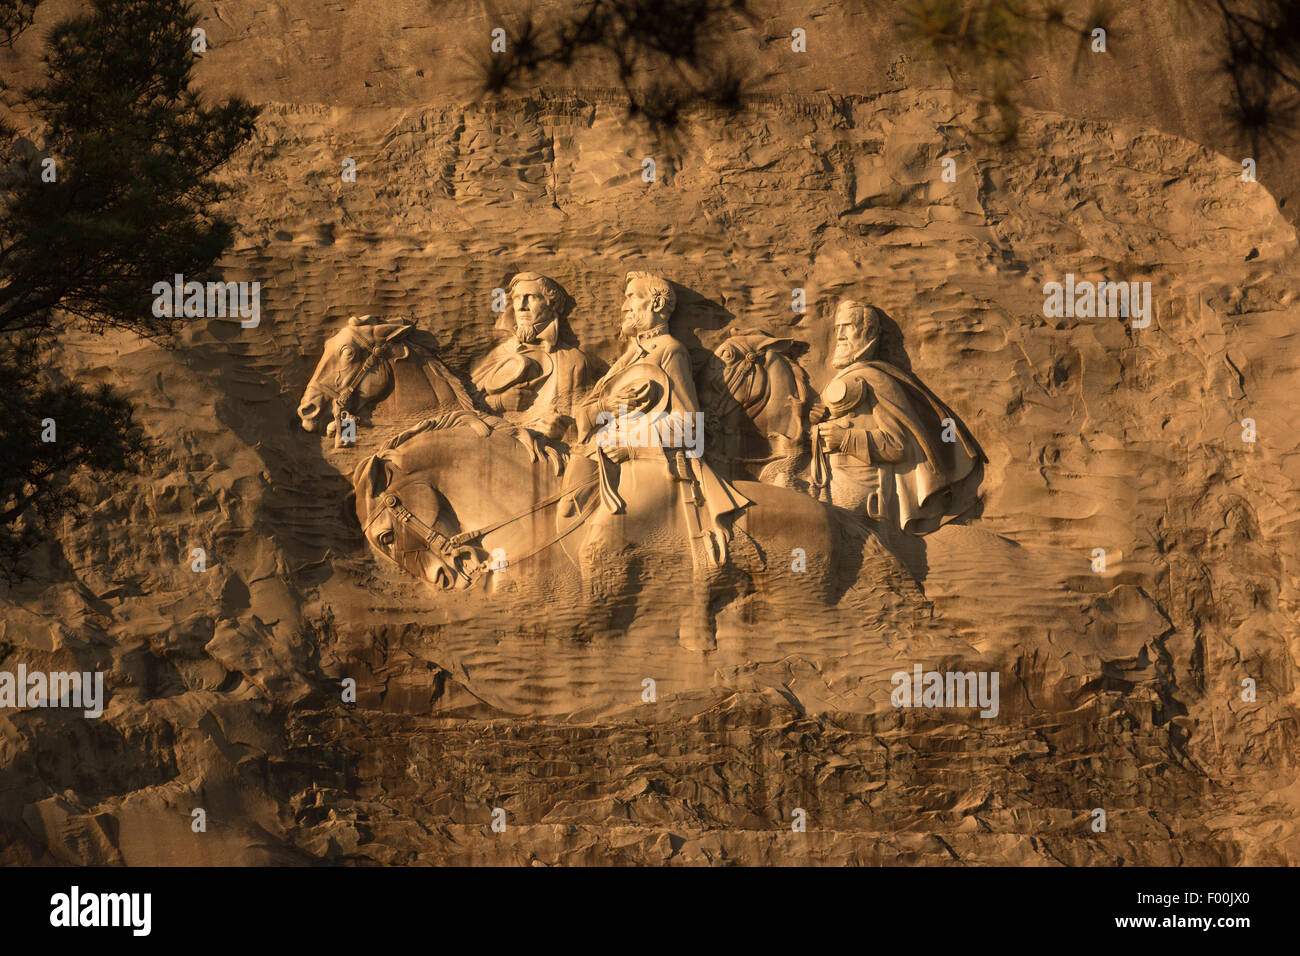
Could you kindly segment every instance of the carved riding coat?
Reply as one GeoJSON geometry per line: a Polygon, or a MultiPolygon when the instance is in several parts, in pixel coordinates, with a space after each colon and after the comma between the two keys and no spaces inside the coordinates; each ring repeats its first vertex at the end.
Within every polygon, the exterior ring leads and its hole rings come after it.
{"type": "MultiPolygon", "coordinates": [[[[606,385],[616,379],[635,384],[639,367],[661,370],[668,383],[667,393],[654,406],[654,412],[694,417],[700,410],[689,354],[685,346],[668,333],[662,324],[637,335],[592,392],[592,403],[585,416],[589,420],[601,411],[617,413],[616,403],[604,394],[606,385]]],[[[670,474],[678,478],[687,478],[674,472],[684,464],[700,490],[704,522],[725,540],[730,537],[728,518],[734,519],[750,502],[716,472],[704,459],[675,454],[673,449],[630,449],[632,460],[655,460],[666,463],[670,474]]]]}
{"type": "Polygon", "coordinates": [[[590,379],[588,359],[581,349],[564,341],[559,333],[559,321],[554,319],[541,328],[528,331],[521,337],[513,334],[491,351],[472,373],[472,381],[489,407],[515,424],[538,431],[553,438],[572,439],[574,407],[590,379]]]}
{"type": "Polygon", "coordinates": [[[846,426],[838,446],[828,454],[830,499],[833,504],[890,523],[910,533],[925,534],[938,528],[945,516],[959,514],[973,503],[973,492],[979,483],[983,453],[963,424],[923,383],[904,371],[886,362],[861,359],[839,371],[821,394],[832,421],[846,426]]]}

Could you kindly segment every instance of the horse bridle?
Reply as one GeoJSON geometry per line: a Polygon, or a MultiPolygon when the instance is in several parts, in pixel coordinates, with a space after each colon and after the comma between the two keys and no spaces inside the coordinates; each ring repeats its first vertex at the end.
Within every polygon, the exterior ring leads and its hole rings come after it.
{"type": "Polygon", "coordinates": [[[350,373],[342,386],[338,389],[320,382],[317,387],[332,399],[335,428],[335,448],[343,445],[342,436],[343,419],[348,415],[348,408],[357,389],[368,373],[378,368],[382,360],[388,357],[388,341],[384,340],[369,344],[359,337],[354,329],[348,328],[351,341],[344,345],[358,346],[366,350],[367,354],[363,362],[350,373]]]}
{"type": "MultiPolygon", "coordinates": [[[[425,522],[405,507],[397,493],[388,490],[379,495],[382,508],[369,517],[362,531],[367,537],[370,528],[381,515],[388,514],[416,533],[434,555],[468,587],[473,585],[477,575],[487,571],[505,569],[506,564],[498,565],[490,560],[478,561],[470,544],[503,527],[531,516],[571,495],[575,496],[599,481],[595,477],[571,489],[565,489],[538,502],[529,509],[478,529],[448,536],[425,522]]],[[[518,564],[557,544],[580,526],[600,502],[595,496],[590,505],[580,510],[576,520],[565,530],[556,534],[524,555],[513,559],[508,564],[518,564]]]]}
{"type": "MultiPolygon", "coordinates": [[[[771,399],[770,394],[746,404],[736,399],[734,390],[738,385],[743,375],[750,371],[761,372],[766,378],[767,372],[756,349],[748,352],[740,352],[740,357],[729,366],[725,363],[721,374],[724,391],[720,391],[705,410],[720,421],[729,403],[735,408],[752,418],[765,407],[771,399]]],[[[763,465],[784,459],[786,456],[775,454],[763,457],[727,457],[728,461],[739,464],[752,465],[763,465]]]]}
{"type": "Polygon", "coordinates": [[[473,583],[473,575],[488,568],[488,562],[478,562],[471,548],[465,545],[474,538],[463,534],[450,537],[422,520],[407,508],[395,492],[385,491],[380,498],[382,508],[369,517],[362,531],[368,536],[370,528],[379,517],[389,513],[400,524],[409,527],[425,544],[430,551],[460,580],[467,586],[473,583]],[[470,568],[467,572],[464,567],[468,562],[470,568]]]}

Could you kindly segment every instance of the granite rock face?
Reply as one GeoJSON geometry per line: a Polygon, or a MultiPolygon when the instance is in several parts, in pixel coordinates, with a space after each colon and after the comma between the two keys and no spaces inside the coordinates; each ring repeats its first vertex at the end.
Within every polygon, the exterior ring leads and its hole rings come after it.
{"type": "Polygon", "coordinates": [[[61,374],[127,394],[160,452],[139,478],[82,485],[93,507],[32,557],[34,578],[0,596],[7,668],[103,672],[109,701],[98,720],[57,708],[0,710],[0,858],[9,863],[1000,864],[1293,864],[1300,852],[1295,761],[1300,468],[1293,451],[1300,364],[1295,335],[1300,268],[1295,232],[1263,185],[1241,182],[1239,161],[1155,129],[1028,111],[1022,150],[1002,152],[966,134],[974,106],[946,91],[915,87],[871,94],[771,93],[737,117],[690,113],[671,147],[639,133],[612,92],[558,87],[495,103],[267,101],[256,139],[228,173],[243,189],[228,211],[240,231],[225,277],[262,283],[260,326],[197,318],[173,352],[125,336],[77,337],[63,348],[61,374]],[[559,604],[431,592],[375,558],[345,506],[353,472],[382,436],[342,448],[301,428],[294,412],[326,341],[354,314],[403,317],[437,339],[441,361],[464,374],[498,342],[492,292],[521,270],[554,275],[577,301],[569,322],[582,349],[605,364],[615,361],[625,272],[644,269],[670,278],[680,289],[673,329],[699,363],[733,331],[754,328],[807,343],[800,360],[818,391],[830,381],[835,302],[864,298],[885,314],[882,354],[933,388],[975,434],[988,459],[976,509],[898,552],[868,548],[854,590],[829,609],[746,597],[719,610],[716,651],[685,648],[651,616],[578,640],[559,604]],[[999,711],[895,706],[893,674],[920,670],[998,673],[999,711]],[[1046,314],[1044,284],[1072,280],[1150,282],[1151,319],[1046,314]],[[356,159],[356,183],[339,178],[343,158],[356,159]],[[205,809],[207,832],[192,832],[193,809],[205,809]],[[207,571],[190,570],[196,547],[206,549],[207,571]]]}

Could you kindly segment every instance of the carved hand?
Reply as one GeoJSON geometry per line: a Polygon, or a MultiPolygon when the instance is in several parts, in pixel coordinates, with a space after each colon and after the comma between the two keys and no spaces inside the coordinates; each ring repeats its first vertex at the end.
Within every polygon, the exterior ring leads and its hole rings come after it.
{"type": "Polygon", "coordinates": [[[561,474],[567,461],[567,455],[550,444],[547,438],[523,427],[511,426],[511,435],[528,451],[531,461],[546,460],[550,462],[553,472],[557,477],[561,474]]]}
{"type": "Polygon", "coordinates": [[[819,441],[822,448],[829,452],[838,452],[842,449],[849,431],[848,427],[836,421],[827,421],[819,424],[814,427],[815,440],[819,441]]]}
{"type": "Polygon", "coordinates": [[[536,399],[537,391],[526,384],[520,384],[512,387],[498,397],[501,405],[505,411],[519,411],[528,407],[536,399]]]}
{"type": "Polygon", "coordinates": [[[530,427],[535,431],[554,441],[562,438],[570,421],[569,417],[556,412],[539,419],[530,427]]]}
{"type": "Polygon", "coordinates": [[[614,397],[618,405],[625,405],[630,412],[638,411],[652,403],[654,389],[652,383],[630,383],[622,388],[614,397]]]}

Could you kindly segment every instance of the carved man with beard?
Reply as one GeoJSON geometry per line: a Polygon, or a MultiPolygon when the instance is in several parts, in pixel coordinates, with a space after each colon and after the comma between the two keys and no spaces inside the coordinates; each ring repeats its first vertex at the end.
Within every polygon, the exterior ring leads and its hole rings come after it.
{"type": "Polygon", "coordinates": [[[620,333],[628,342],[624,352],[595,387],[577,414],[579,435],[597,446],[591,450],[601,476],[601,495],[607,511],[620,514],[628,505],[617,492],[618,475],[624,468],[636,473],[636,481],[679,481],[688,526],[708,561],[716,566],[725,563],[731,523],[750,502],[714,471],[701,455],[703,438],[700,409],[687,348],[668,331],[668,321],[676,308],[676,295],[667,280],[639,271],[627,275],[620,333]],[[681,423],[691,430],[691,450],[657,441],[650,446],[627,442],[618,430],[619,418],[681,423]]]}
{"type": "Polygon", "coordinates": [[[522,272],[511,278],[508,290],[514,323],[511,336],[495,348],[473,372],[471,378],[490,408],[512,422],[552,439],[572,438],[574,405],[590,380],[588,358],[572,339],[566,320],[575,302],[554,279],[532,272],[522,272]]]}
{"type": "Polygon", "coordinates": [[[879,311],[861,301],[842,300],[835,315],[835,349],[831,363],[838,372],[821,394],[829,417],[813,428],[814,490],[823,500],[914,534],[925,534],[938,528],[946,516],[959,515],[974,503],[985,457],[972,436],[951,410],[915,377],[891,364],[874,359],[881,335],[879,311]]]}

